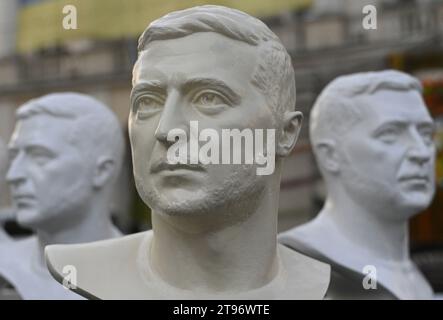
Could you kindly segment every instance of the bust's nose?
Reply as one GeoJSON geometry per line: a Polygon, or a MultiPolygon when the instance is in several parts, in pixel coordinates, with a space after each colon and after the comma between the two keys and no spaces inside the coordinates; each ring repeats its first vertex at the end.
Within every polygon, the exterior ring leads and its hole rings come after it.
{"type": "Polygon", "coordinates": [[[10,185],[15,186],[22,184],[26,181],[26,176],[25,171],[26,165],[25,160],[25,156],[23,152],[19,152],[15,158],[12,161],[7,172],[6,176],[6,180],[10,185]]]}
{"type": "Polygon", "coordinates": [[[165,144],[171,144],[175,141],[167,141],[168,133],[175,129],[180,129],[184,131],[189,137],[189,121],[185,115],[185,108],[184,103],[185,103],[178,92],[174,91],[169,94],[167,98],[155,132],[155,136],[158,141],[165,144]]]}
{"type": "Polygon", "coordinates": [[[409,144],[408,157],[409,160],[416,163],[421,166],[425,164],[431,160],[432,154],[432,148],[425,143],[419,133],[417,129],[411,129],[411,140],[409,144]]]}

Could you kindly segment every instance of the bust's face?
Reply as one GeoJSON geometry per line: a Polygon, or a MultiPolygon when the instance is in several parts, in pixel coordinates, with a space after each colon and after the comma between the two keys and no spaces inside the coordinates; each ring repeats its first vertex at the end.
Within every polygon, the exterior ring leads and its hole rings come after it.
{"type": "Polygon", "coordinates": [[[383,213],[387,219],[405,219],[427,207],[432,199],[435,187],[434,182],[434,169],[435,147],[433,143],[433,122],[419,92],[414,90],[408,91],[380,90],[373,94],[358,97],[354,103],[362,104],[359,109],[362,113],[361,120],[352,127],[342,141],[342,150],[346,153],[349,163],[344,165],[343,179],[349,193],[369,206],[380,206],[384,207],[383,213]],[[402,216],[394,216],[400,212],[402,216]]]}
{"type": "Polygon", "coordinates": [[[199,130],[210,128],[216,130],[221,137],[221,129],[273,128],[273,114],[262,93],[250,82],[257,66],[258,54],[257,47],[213,33],[197,33],[182,38],[152,42],[140,56],[133,75],[134,87],[131,96],[132,104],[129,119],[129,125],[134,167],[134,174],[138,191],[145,203],[159,213],[171,215],[212,213],[229,211],[228,206],[233,203],[244,203],[244,198],[257,196],[262,189],[264,178],[256,175],[256,165],[214,164],[190,166],[167,165],[167,152],[172,143],[165,139],[171,129],[183,129],[190,138],[190,121],[198,121],[199,130]]]}
{"type": "Polygon", "coordinates": [[[85,159],[83,150],[72,142],[75,121],[68,119],[56,118],[46,115],[37,115],[18,121],[14,132],[9,144],[11,162],[7,175],[7,180],[9,184],[13,201],[17,209],[17,219],[20,224],[34,229],[45,228],[55,228],[59,225],[68,225],[75,222],[81,212],[82,207],[91,192],[91,167],[85,159]]]}

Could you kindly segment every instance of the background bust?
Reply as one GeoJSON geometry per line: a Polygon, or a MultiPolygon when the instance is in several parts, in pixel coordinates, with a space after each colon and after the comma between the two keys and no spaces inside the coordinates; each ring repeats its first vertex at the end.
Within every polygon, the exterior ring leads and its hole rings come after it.
{"type": "Polygon", "coordinates": [[[109,298],[160,298],[173,299],[202,298],[207,299],[234,298],[322,299],[329,282],[329,267],[278,245],[276,241],[278,199],[282,159],[290,153],[296,141],[303,116],[295,110],[295,79],[290,57],[278,38],[260,21],[240,11],[218,6],[204,6],[171,13],[151,23],[139,40],[139,56],[134,68],[129,123],[136,187],[143,201],[152,208],[152,231],[109,241],[86,245],[48,247],[47,255],[53,275],[61,281],[60,270],[66,263],[78,265],[84,281],[78,285],[80,293],[88,297],[109,298]],[[275,172],[266,176],[256,176],[257,165],[204,165],[184,166],[167,164],[167,151],[171,144],[166,138],[171,129],[181,128],[189,133],[190,120],[199,121],[199,129],[210,128],[219,132],[223,129],[268,128],[276,129],[275,172]],[[101,265],[114,265],[98,278],[92,276],[101,265]]]}
{"type": "Polygon", "coordinates": [[[434,166],[435,148],[433,142],[433,122],[421,96],[421,86],[418,80],[404,73],[389,70],[379,72],[359,73],[338,77],[327,86],[318,98],[312,110],[310,122],[310,134],[315,156],[327,188],[327,199],[322,211],[314,220],[280,235],[280,242],[333,265],[333,278],[330,289],[331,297],[357,298],[362,297],[393,297],[411,299],[432,297],[432,290],[409,257],[408,220],[429,205],[434,193],[434,166]],[[362,272],[367,265],[376,267],[377,290],[364,290],[362,272]]]}
{"type": "Polygon", "coordinates": [[[120,171],[124,147],[123,135],[117,119],[109,108],[94,98],[79,93],[55,93],[31,100],[17,110],[17,123],[9,144],[10,158],[10,166],[6,176],[16,210],[16,218],[18,223],[35,231],[35,236],[0,246],[0,273],[11,282],[23,298],[53,299],[70,298],[75,296],[57,284],[48,273],[44,259],[44,247],[49,244],[62,243],[79,243],[115,237],[122,234],[112,225],[110,218],[110,206],[114,182],[120,171]]]}
{"type": "Polygon", "coordinates": [[[5,221],[11,218],[11,210],[7,207],[6,203],[6,183],[5,179],[8,163],[8,159],[7,146],[1,138],[0,140],[0,242],[7,241],[11,240],[9,236],[4,229],[3,225],[5,221]]]}

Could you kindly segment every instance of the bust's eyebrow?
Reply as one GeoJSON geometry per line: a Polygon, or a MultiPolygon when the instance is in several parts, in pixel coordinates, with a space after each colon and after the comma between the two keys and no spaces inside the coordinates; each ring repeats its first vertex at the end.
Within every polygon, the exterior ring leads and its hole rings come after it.
{"type": "Polygon", "coordinates": [[[423,121],[417,124],[417,126],[421,128],[428,128],[434,130],[436,130],[436,126],[434,122],[432,121],[423,121]]]}
{"type": "Polygon", "coordinates": [[[17,146],[13,145],[8,145],[7,149],[9,154],[10,153],[18,152],[19,148],[17,146]]]}
{"type": "MultiPolygon", "coordinates": [[[[403,129],[411,125],[411,123],[407,121],[398,119],[398,120],[394,119],[389,121],[388,121],[380,125],[375,129],[373,134],[376,136],[377,135],[385,129],[390,127],[394,127],[403,129]]],[[[423,121],[415,124],[413,124],[421,129],[427,128],[428,129],[434,130],[434,123],[431,121],[423,121]]]]}
{"type": "Polygon", "coordinates": [[[408,125],[408,123],[409,122],[398,119],[393,119],[384,122],[376,127],[373,131],[373,134],[376,135],[380,134],[384,130],[387,128],[393,127],[400,128],[406,128],[408,125]]]}
{"type": "Polygon", "coordinates": [[[211,88],[215,90],[220,90],[229,97],[234,104],[239,104],[241,101],[241,96],[228,86],[224,81],[212,78],[194,78],[188,80],[181,86],[181,90],[185,93],[187,93],[196,88],[211,88]]]}
{"type": "Polygon", "coordinates": [[[164,94],[166,93],[166,89],[164,85],[161,81],[156,80],[153,80],[149,81],[145,81],[141,82],[134,86],[132,90],[131,91],[130,96],[131,110],[135,112],[135,102],[138,97],[147,92],[155,92],[159,94],[164,94]]]}
{"type": "Polygon", "coordinates": [[[164,84],[160,81],[156,80],[151,80],[153,81],[144,81],[134,86],[131,92],[131,97],[133,98],[147,91],[152,91],[156,92],[163,93],[166,91],[164,84]]]}
{"type": "MultiPolygon", "coordinates": [[[[240,104],[241,100],[241,96],[232,89],[223,81],[217,79],[211,78],[194,78],[188,80],[181,85],[180,88],[183,93],[188,93],[192,90],[199,88],[211,88],[215,90],[219,90],[226,95],[235,104],[240,104]]],[[[148,92],[156,92],[162,94],[166,94],[167,90],[164,83],[155,79],[150,81],[145,81],[141,82],[134,86],[131,92],[131,103],[133,104],[135,99],[142,94],[148,92]]]]}

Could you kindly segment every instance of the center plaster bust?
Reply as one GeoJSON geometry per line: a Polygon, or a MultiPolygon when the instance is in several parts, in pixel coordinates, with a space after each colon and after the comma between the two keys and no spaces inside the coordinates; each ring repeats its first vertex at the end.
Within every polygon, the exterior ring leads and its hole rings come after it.
{"type": "Polygon", "coordinates": [[[302,114],[295,110],[295,79],[290,57],[278,38],[260,21],[240,11],[218,6],[201,6],[171,13],[151,23],[140,38],[138,59],[134,67],[129,126],[135,180],[139,195],[152,210],[152,230],[118,239],[83,245],[61,246],[49,246],[46,251],[49,268],[56,279],[62,281],[62,268],[69,263],[78,269],[78,292],[88,298],[123,299],[322,299],[329,284],[329,266],[277,244],[277,221],[280,175],[283,158],[289,154],[294,146],[300,129],[302,114]],[[200,129],[209,128],[219,132],[223,129],[275,129],[275,169],[271,175],[256,175],[257,164],[172,164],[167,161],[167,153],[172,144],[167,138],[172,129],[181,129],[190,136],[190,121],[198,121],[200,129]]]}

